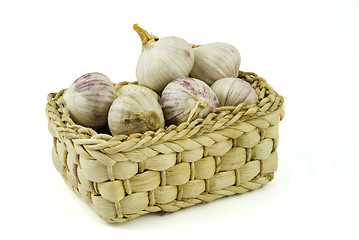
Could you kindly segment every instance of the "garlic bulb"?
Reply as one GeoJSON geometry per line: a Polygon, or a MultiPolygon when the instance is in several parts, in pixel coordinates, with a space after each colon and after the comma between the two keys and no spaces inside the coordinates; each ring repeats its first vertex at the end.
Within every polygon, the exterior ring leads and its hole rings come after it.
{"type": "Polygon", "coordinates": [[[163,113],[161,107],[156,98],[150,95],[140,91],[129,91],[118,96],[114,101],[110,108],[108,116],[108,124],[112,135],[129,135],[133,133],[144,133],[147,131],[155,131],[160,128],[164,128],[164,120],[163,113]]]}
{"type": "Polygon", "coordinates": [[[258,96],[251,84],[239,78],[224,78],[214,82],[211,86],[212,90],[215,92],[222,107],[223,106],[236,106],[243,102],[249,104],[253,102],[258,100],[258,96]]]}
{"type": "Polygon", "coordinates": [[[129,83],[129,84],[117,86],[116,89],[116,91],[120,94],[121,94],[132,91],[138,91],[143,92],[152,96],[159,102],[160,102],[160,97],[157,93],[150,89],[144,86],[136,85],[138,84],[133,84],[129,83]]]}
{"type": "Polygon", "coordinates": [[[239,68],[241,61],[241,57],[239,51],[233,46],[229,44],[220,42],[214,42],[194,47],[194,53],[195,59],[193,68],[190,74],[190,76],[204,81],[210,85],[217,80],[222,78],[231,77],[237,77],[239,72],[239,68]]]}
{"type": "Polygon", "coordinates": [[[168,83],[177,78],[188,76],[194,64],[194,54],[191,45],[182,38],[172,36],[168,37],[158,38],[155,36],[150,34],[146,31],[135,24],[133,28],[140,36],[142,43],[142,52],[138,60],[136,71],[136,75],[137,79],[140,84],[149,88],[160,94],[168,83]]]}
{"type": "Polygon", "coordinates": [[[217,97],[211,88],[207,84],[200,80],[192,78],[179,78],[174,80],[166,86],[162,93],[161,98],[161,104],[164,114],[167,125],[173,124],[177,125],[183,122],[189,122],[195,119],[200,118],[205,118],[209,114],[212,109],[220,106],[217,97]]]}
{"type": "Polygon", "coordinates": [[[112,103],[117,96],[114,85],[106,75],[97,72],[93,72],[80,76],[66,91],[64,97],[65,103],[71,117],[75,123],[98,130],[107,124],[107,114],[112,103]]]}

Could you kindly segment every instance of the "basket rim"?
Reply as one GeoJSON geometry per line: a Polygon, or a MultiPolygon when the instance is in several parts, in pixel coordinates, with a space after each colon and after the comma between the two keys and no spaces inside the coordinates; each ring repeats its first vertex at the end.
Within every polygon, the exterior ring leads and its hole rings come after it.
{"type": "MultiPolygon", "coordinates": [[[[67,89],[63,89],[56,93],[50,93],[47,98],[46,111],[48,122],[55,130],[60,138],[66,138],[71,139],[81,144],[105,144],[109,146],[117,146],[129,143],[140,145],[141,141],[151,145],[173,140],[183,140],[219,130],[223,129],[232,125],[259,117],[273,112],[283,107],[284,98],[280,95],[268,84],[266,80],[251,72],[246,72],[240,71],[238,77],[250,83],[258,94],[259,100],[249,105],[242,103],[237,106],[225,106],[214,109],[205,119],[196,119],[188,123],[184,122],[177,126],[171,125],[157,130],[156,132],[148,131],[142,134],[136,133],[129,135],[120,135],[114,136],[104,133],[99,133],[92,129],[75,123],[71,118],[68,110],[65,106],[63,96],[67,89]]],[[[136,84],[137,82],[120,82],[115,85],[136,84]]]]}

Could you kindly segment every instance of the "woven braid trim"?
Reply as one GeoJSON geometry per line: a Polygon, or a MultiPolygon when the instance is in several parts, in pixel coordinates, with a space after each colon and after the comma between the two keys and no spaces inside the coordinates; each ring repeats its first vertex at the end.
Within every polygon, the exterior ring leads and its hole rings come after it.
{"type": "MultiPolygon", "coordinates": [[[[178,126],[172,125],[164,129],[160,129],[155,132],[149,131],[143,134],[137,134],[113,136],[106,134],[98,133],[92,129],[75,124],[71,118],[68,110],[64,105],[63,96],[66,90],[65,88],[57,93],[50,93],[47,98],[46,113],[49,123],[52,127],[50,131],[53,135],[61,139],[71,139],[78,144],[86,145],[90,150],[99,150],[107,154],[131,151],[137,148],[147,147],[156,144],[164,143],[169,141],[191,139],[198,137],[205,133],[209,133],[235,125],[241,124],[246,120],[253,119],[273,112],[279,109],[283,106],[284,98],[274,91],[267,81],[256,74],[251,72],[240,72],[238,77],[249,82],[252,85],[259,97],[258,102],[249,105],[241,104],[235,107],[226,106],[214,109],[205,119],[197,119],[188,123],[183,123],[178,126]]],[[[127,82],[121,82],[115,86],[130,84],[127,82]]]]}

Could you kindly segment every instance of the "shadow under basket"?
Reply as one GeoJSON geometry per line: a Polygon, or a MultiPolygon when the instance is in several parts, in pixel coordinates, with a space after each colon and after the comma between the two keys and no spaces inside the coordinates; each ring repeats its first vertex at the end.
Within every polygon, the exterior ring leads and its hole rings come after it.
{"type": "MultiPolygon", "coordinates": [[[[53,137],[52,159],[55,167],[69,186],[94,209],[98,216],[108,222],[123,222],[153,212],[172,212],[200,203],[213,201],[219,198],[254,190],[271,181],[278,166],[277,148],[278,144],[278,124],[284,117],[283,97],[276,93],[264,79],[251,72],[240,72],[238,77],[247,81],[253,86],[259,97],[258,101],[250,105],[241,104],[234,107],[221,107],[214,110],[204,119],[198,119],[188,123],[183,123],[178,126],[173,125],[157,131],[127,136],[112,136],[107,133],[98,133],[92,129],[75,124],[64,104],[63,96],[66,89],[48,95],[46,110],[49,131],[53,137]]],[[[118,84],[130,84],[125,81],[118,84]]]]}

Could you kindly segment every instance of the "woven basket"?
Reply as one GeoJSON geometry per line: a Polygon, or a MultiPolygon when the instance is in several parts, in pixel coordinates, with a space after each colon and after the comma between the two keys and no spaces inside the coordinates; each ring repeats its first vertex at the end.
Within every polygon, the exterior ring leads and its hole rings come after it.
{"type": "Polygon", "coordinates": [[[277,94],[264,79],[253,73],[240,72],[239,77],[251,83],[259,97],[258,102],[250,105],[241,104],[235,107],[223,107],[216,109],[203,120],[199,119],[177,126],[173,125],[155,132],[150,131],[143,134],[133,134],[129,136],[114,136],[104,133],[98,133],[91,129],[75,124],[69,115],[69,111],[64,107],[63,95],[66,89],[48,95],[46,110],[49,130],[53,137],[53,145],[52,157],[55,168],[59,171],[67,184],[82,198],[88,203],[101,218],[108,222],[123,222],[151,212],[173,212],[199,203],[210,202],[222,197],[242,193],[256,189],[272,180],[277,167],[278,124],[283,117],[283,97],[277,94]]]}

